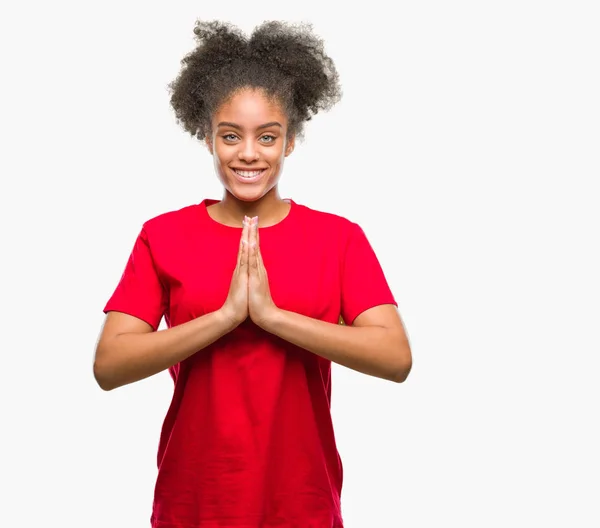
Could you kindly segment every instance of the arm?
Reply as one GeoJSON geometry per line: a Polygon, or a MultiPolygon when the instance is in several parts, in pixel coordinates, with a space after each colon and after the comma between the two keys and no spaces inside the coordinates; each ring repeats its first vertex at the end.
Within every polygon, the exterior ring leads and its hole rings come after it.
{"type": "Polygon", "coordinates": [[[205,348],[238,326],[248,315],[248,280],[247,276],[248,256],[248,226],[243,228],[237,260],[226,301],[220,309],[166,330],[154,331],[158,326],[166,299],[149,252],[147,238],[144,232],[139,237],[118,288],[105,309],[107,316],[97,344],[93,370],[96,381],[102,389],[109,390],[147,378],[184,360],[200,350],[205,348]],[[127,314],[123,311],[145,315],[147,320],[127,314]],[[145,321],[155,322],[154,326],[145,321]]]}
{"type": "Polygon", "coordinates": [[[381,305],[369,309],[357,316],[352,326],[329,323],[275,307],[260,325],[267,331],[293,344],[341,365],[366,374],[399,383],[405,381],[411,369],[412,363],[410,345],[397,309],[392,305],[381,305]]]}
{"type": "Polygon", "coordinates": [[[253,224],[249,237],[250,248],[249,263],[249,314],[252,320],[266,331],[324,358],[357,371],[377,377],[400,383],[406,379],[412,366],[411,349],[396,305],[390,303],[393,299],[375,255],[361,229],[356,226],[349,256],[346,260],[342,288],[342,316],[353,321],[351,327],[315,319],[276,307],[271,296],[267,272],[259,246],[258,226],[253,224]],[[363,283],[362,288],[356,289],[355,284],[363,283]],[[376,298],[389,300],[377,302],[376,298]],[[365,297],[364,292],[369,292],[369,298],[365,297]]]}
{"type": "Polygon", "coordinates": [[[149,377],[170,367],[184,360],[200,350],[208,346],[237,326],[231,317],[225,314],[221,309],[172,328],[155,332],[149,324],[138,318],[124,313],[113,311],[108,313],[97,345],[93,369],[95,378],[101,388],[108,391],[149,377]]]}

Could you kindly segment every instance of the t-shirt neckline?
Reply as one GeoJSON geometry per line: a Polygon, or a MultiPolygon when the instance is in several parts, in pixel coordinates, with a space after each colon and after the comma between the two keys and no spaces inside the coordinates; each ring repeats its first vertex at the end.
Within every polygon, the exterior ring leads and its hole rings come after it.
{"type": "MultiPolygon", "coordinates": [[[[207,207],[221,201],[216,199],[206,198],[200,202],[199,207],[204,221],[219,229],[231,232],[241,232],[244,227],[240,225],[239,227],[223,224],[212,218],[208,212],[207,207]]],[[[296,215],[298,206],[293,200],[289,198],[283,199],[291,205],[290,209],[285,217],[275,224],[265,227],[261,227],[261,232],[276,230],[288,224],[296,215]]]]}

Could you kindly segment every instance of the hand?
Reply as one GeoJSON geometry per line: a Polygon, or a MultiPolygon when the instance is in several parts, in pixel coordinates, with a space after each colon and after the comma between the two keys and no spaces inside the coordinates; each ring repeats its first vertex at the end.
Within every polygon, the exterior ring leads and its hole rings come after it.
{"type": "Polygon", "coordinates": [[[237,262],[233,275],[227,298],[221,310],[224,315],[236,326],[242,323],[249,315],[248,306],[249,275],[248,272],[250,219],[246,218],[243,224],[243,228],[238,251],[237,262]]]}
{"type": "Polygon", "coordinates": [[[256,217],[251,220],[249,235],[249,255],[248,259],[249,279],[249,286],[248,305],[249,315],[253,322],[263,328],[265,323],[269,318],[277,309],[272,299],[270,291],[267,272],[265,268],[260,250],[258,227],[258,218],[256,217]]]}

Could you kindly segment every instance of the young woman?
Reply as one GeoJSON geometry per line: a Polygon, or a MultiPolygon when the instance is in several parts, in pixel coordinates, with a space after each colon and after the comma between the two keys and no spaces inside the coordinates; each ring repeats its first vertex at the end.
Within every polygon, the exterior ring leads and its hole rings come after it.
{"type": "Polygon", "coordinates": [[[158,452],[158,471],[151,523],[154,528],[265,528],[270,527],[341,528],[342,465],[336,447],[330,412],[330,362],[394,382],[404,382],[411,368],[411,351],[396,304],[380,265],[361,227],[349,220],[280,198],[277,187],[286,157],[290,155],[306,121],[319,111],[329,108],[341,97],[337,73],[321,42],[307,27],[271,22],[256,28],[249,38],[225,23],[197,23],[195,30],[199,46],[184,59],[181,72],[171,86],[173,108],[184,129],[206,142],[224,190],[222,200],[208,199],[144,222],[120,281],[104,309],[107,315],[97,347],[93,371],[99,385],[106,391],[137,381],[168,369],[174,381],[174,395],[163,425],[158,452]],[[156,331],[163,316],[168,329],[156,331]]]}

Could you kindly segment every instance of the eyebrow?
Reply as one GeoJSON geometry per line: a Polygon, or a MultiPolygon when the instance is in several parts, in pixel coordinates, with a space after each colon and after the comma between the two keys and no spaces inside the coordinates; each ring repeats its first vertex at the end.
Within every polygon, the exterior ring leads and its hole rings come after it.
{"type": "MultiPolygon", "coordinates": [[[[216,126],[219,127],[230,127],[235,128],[240,130],[243,128],[237,124],[230,122],[221,122],[216,126]]],[[[261,125],[257,127],[257,129],[261,129],[268,128],[273,126],[277,126],[281,128],[283,128],[281,124],[278,122],[274,121],[272,122],[266,123],[261,125]]]]}

